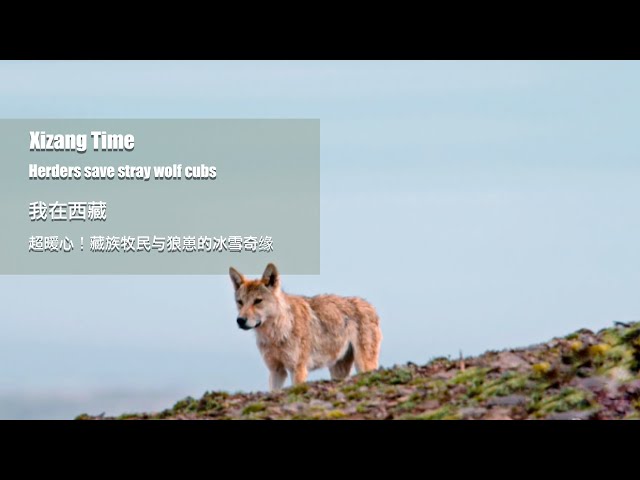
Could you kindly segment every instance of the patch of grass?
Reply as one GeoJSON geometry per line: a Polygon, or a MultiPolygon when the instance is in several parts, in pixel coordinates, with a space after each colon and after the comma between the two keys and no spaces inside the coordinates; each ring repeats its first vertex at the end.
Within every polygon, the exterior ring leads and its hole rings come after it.
{"type": "Polygon", "coordinates": [[[355,384],[347,384],[342,387],[341,391],[345,394],[358,390],[359,386],[355,384]]]}
{"type": "Polygon", "coordinates": [[[640,372],[640,322],[632,327],[626,330],[622,337],[623,341],[629,346],[631,350],[631,354],[630,369],[634,372],[640,372]]]}
{"type": "Polygon", "coordinates": [[[224,407],[215,397],[207,396],[203,396],[198,403],[197,408],[196,406],[196,411],[200,412],[213,411],[218,411],[223,409],[224,407]]]}
{"type": "Polygon", "coordinates": [[[559,413],[571,410],[583,410],[590,407],[589,395],[586,391],[569,387],[564,389],[555,395],[543,397],[531,407],[537,417],[542,417],[552,413],[559,413]]]}
{"type": "Polygon", "coordinates": [[[487,368],[472,367],[458,373],[448,382],[453,385],[468,384],[472,387],[480,385],[484,382],[489,369],[487,368]]]}
{"type": "Polygon", "coordinates": [[[389,378],[388,383],[393,385],[404,384],[410,383],[413,378],[413,375],[411,371],[407,369],[396,369],[394,375],[389,378]]]}
{"type": "Polygon", "coordinates": [[[428,383],[428,379],[424,377],[416,376],[418,377],[414,377],[409,383],[412,385],[416,386],[420,386],[424,385],[428,383]]]}
{"type": "Polygon", "coordinates": [[[430,360],[429,363],[430,364],[449,364],[450,362],[450,358],[445,356],[438,356],[440,357],[435,357],[430,360]]]}
{"type": "Polygon", "coordinates": [[[116,418],[120,420],[134,419],[139,417],[139,414],[131,413],[125,413],[116,418]]]}
{"type": "Polygon", "coordinates": [[[289,392],[292,394],[297,395],[303,395],[308,392],[310,387],[307,383],[300,383],[289,388],[289,392]]]}
{"type": "Polygon", "coordinates": [[[363,374],[359,380],[355,383],[358,387],[363,386],[371,386],[386,383],[386,378],[385,372],[381,371],[377,371],[375,372],[363,374]]]}
{"type": "Polygon", "coordinates": [[[621,340],[626,343],[631,344],[636,340],[640,340],[640,323],[639,323],[627,329],[621,334],[621,340]]]}
{"type": "Polygon", "coordinates": [[[579,340],[572,340],[574,341],[570,341],[568,345],[569,349],[573,352],[577,352],[581,351],[584,347],[584,343],[579,340]]]}
{"type": "Polygon", "coordinates": [[[532,367],[533,372],[541,376],[543,376],[547,374],[552,370],[552,365],[548,362],[544,361],[534,364],[532,367]]]}
{"type": "Polygon", "coordinates": [[[604,356],[611,348],[610,344],[604,343],[598,343],[600,344],[593,345],[589,347],[588,351],[591,356],[600,357],[604,356]]]}
{"type": "Polygon", "coordinates": [[[158,420],[159,419],[164,419],[169,418],[172,416],[174,412],[170,409],[166,409],[162,411],[157,415],[158,420]]]}
{"type": "Polygon", "coordinates": [[[348,415],[347,414],[341,410],[337,409],[330,411],[326,413],[326,418],[329,419],[339,419],[344,418],[348,415]]]}
{"type": "Polygon", "coordinates": [[[406,384],[411,382],[413,378],[413,372],[408,368],[397,367],[393,369],[379,370],[360,375],[355,385],[360,386],[396,385],[406,384]]]}
{"type": "Polygon", "coordinates": [[[435,397],[439,397],[443,394],[446,394],[448,390],[447,382],[441,379],[437,379],[430,382],[428,391],[429,395],[435,397]]]}
{"type": "Polygon", "coordinates": [[[463,396],[467,398],[472,398],[482,394],[486,386],[486,382],[488,382],[487,375],[490,369],[488,368],[471,367],[464,371],[460,371],[452,378],[448,382],[444,382],[439,385],[434,383],[434,396],[441,400],[446,401],[446,397],[449,395],[448,390],[448,386],[464,385],[467,390],[463,392],[463,396]]]}
{"type": "Polygon", "coordinates": [[[366,398],[369,396],[364,392],[362,392],[358,390],[357,390],[352,391],[348,392],[350,393],[346,393],[346,397],[348,401],[361,400],[366,398]]]}
{"type": "Polygon", "coordinates": [[[245,407],[242,411],[242,415],[249,415],[249,414],[261,412],[267,409],[267,405],[263,402],[256,402],[245,406],[245,407]]]}
{"type": "Polygon", "coordinates": [[[526,375],[520,375],[514,372],[507,372],[499,378],[484,384],[482,389],[477,395],[480,400],[484,400],[491,397],[499,396],[506,396],[518,392],[524,391],[526,388],[528,383],[528,379],[526,375]]]}
{"type": "Polygon", "coordinates": [[[285,402],[288,403],[292,403],[304,401],[304,398],[300,395],[293,394],[289,394],[285,399],[285,402]]]}
{"type": "Polygon", "coordinates": [[[189,396],[177,402],[173,407],[173,413],[188,412],[196,412],[199,402],[199,401],[189,396]]]}
{"type": "Polygon", "coordinates": [[[409,411],[415,409],[417,405],[415,401],[409,400],[406,401],[401,403],[396,406],[396,409],[402,411],[409,411]]]}
{"type": "Polygon", "coordinates": [[[619,364],[623,362],[627,362],[632,360],[632,353],[629,348],[624,345],[617,345],[606,352],[607,361],[619,364]]]}
{"type": "Polygon", "coordinates": [[[601,336],[603,342],[613,346],[619,345],[621,342],[620,330],[619,332],[617,329],[610,329],[603,332],[601,336]]]}
{"type": "Polygon", "coordinates": [[[454,419],[458,418],[457,415],[450,406],[446,405],[435,410],[431,410],[418,415],[415,415],[407,418],[417,420],[437,420],[454,419]]]}

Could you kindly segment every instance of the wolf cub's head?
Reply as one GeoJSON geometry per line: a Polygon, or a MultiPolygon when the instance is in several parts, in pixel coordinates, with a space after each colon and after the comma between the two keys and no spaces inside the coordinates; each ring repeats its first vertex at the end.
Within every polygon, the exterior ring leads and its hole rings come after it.
{"type": "Polygon", "coordinates": [[[266,268],[261,279],[252,280],[248,280],[240,273],[232,267],[228,270],[235,290],[235,296],[238,313],[237,322],[240,329],[247,330],[259,327],[270,319],[277,315],[278,311],[278,302],[276,296],[280,288],[280,278],[277,270],[274,264],[270,263],[266,268]]]}

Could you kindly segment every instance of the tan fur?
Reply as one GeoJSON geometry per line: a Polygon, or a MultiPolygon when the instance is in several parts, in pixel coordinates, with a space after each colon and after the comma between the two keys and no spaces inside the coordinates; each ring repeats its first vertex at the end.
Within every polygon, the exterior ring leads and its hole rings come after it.
{"type": "Polygon", "coordinates": [[[324,295],[308,297],[287,294],[281,289],[279,274],[274,264],[269,264],[260,280],[248,280],[233,268],[229,270],[234,287],[238,311],[238,325],[245,329],[255,329],[258,347],[270,372],[270,389],[281,389],[289,372],[293,384],[305,382],[310,370],[328,367],[333,379],[342,379],[348,376],[354,361],[357,371],[362,372],[376,369],[382,337],[378,316],[373,306],[361,298],[324,295]]]}

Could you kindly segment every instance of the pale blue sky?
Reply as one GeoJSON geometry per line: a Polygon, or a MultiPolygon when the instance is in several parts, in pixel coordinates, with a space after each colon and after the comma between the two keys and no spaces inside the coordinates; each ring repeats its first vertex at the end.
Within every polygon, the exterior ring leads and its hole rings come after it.
{"type": "MultiPolygon", "coordinates": [[[[364,296],[378,307],[383,327],[382,363],[424,362],[437,355],[479,354],[484,350],[532,344],[585,326],[594,329],[640,317],[639,180],[640,63],[630,62],[6,62],[0,63],[0,118],[319,118],[321,122],[321,276],[287,276],[282,280],[287,291],[308,294],[330,292],[364,296]]],[[[72,416],[83,411],[94,413],[161,408],[186,395],[199,395],[206,389],[255,390],[267,387],[267,375],[250,333],[237,330],[230,280],[225,276],[92,276],[0,277],[0,417],[72,416]]]]}

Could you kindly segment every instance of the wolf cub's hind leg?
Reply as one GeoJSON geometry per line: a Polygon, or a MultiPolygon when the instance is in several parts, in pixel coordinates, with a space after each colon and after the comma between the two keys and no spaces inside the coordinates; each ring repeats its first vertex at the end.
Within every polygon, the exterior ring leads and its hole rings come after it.
{"type": "Polygon", "coordinates": [[[354,357],[356,369],[358,373],[366,372],[378,369],[379,341],[378,339],[376,343],[365,346],[355,347],[354,357]]]}
{"type": "Polygon", "coordinates": [[[280,366],[280,367],[270,370],[270,375],[269,379],[270,389],[273,390],[278,390],[282,388],[285,382],[287,377],[287,373],[284,367],[280,366]]]}
{"type": "Polygon", "coordinates": [[[346,352],[343,357],[336,362],[333,366],[329,367],[330,372],[332,380],[341,380],[345,378],[349,375],[354,361],[353,348],[350,343],[346,352]]]}

